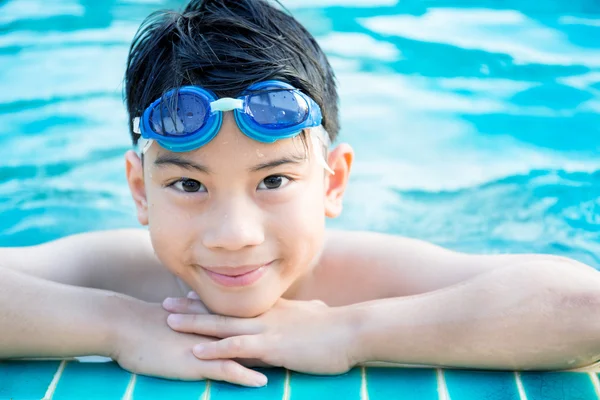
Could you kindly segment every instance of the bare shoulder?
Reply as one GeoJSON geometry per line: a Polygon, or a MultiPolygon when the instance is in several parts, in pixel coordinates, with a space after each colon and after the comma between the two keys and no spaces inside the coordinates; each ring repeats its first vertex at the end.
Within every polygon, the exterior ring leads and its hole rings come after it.
{"type": "Polygon", "coordinates": [[[318,264],[313,271],[310,287],[312,296],[320,298],[330,305],[343,305],[384,298],[406,296],[425,292],[433,289],[433,282],[427,280],[426,268],[431,267],[433,257],[438,261],[444,258],[448,260],[458,256],[459,254],[424,241],[375,232],[363,231],[328,230],[322,254],[318,264]]]}
{"type": "Polygon", "coordinates": [[[331,305],[343,305],[389,297],[398,297],[422,294],[457,284],[483,273],[502,267],[535,261],[552,261],[547,265],[557,265],[556,261],[578,265],[576,261],[550,255],[536,254],[470,254],[453,250],[423,240],[375,232],[332,230],[328,232],[321,257],[302,293],[303,298],[319,298],[331,305]]]}
{"type": "Polygon", "coordinates": [[[164,268],[154,253],[148,232],[143,229],[120,229],[88,232],[72,235],[37,245],[24,247],[0,248],[0,266],[9,268],[46,279],[72,285],[90,287],[109,290],[127,294],[147,301],[160,301],[168,296],[181,295],[182,291],[173,275],[164,268]]]}

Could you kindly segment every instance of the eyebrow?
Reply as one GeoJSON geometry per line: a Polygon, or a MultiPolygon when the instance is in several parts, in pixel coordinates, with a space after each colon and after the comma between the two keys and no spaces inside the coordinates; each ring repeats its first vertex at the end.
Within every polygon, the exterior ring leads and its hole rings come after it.
{"type": "Polygon", "coordinates": [[[190,170],[194,170],[208,174],[211,174],[211,170],[207,167],[202,165],[186,159],[180,156],[173,154],[161,154],[155,159],[154,164],[155,166],[160,167],[169,165],[173,165],[185,169],[190,170]]]}
{"type": "MultiPolygon", "coordinates": [[[[210,175],[212,172],[209,168],[201,164],[197,163],[175,154],[160,154],[154,162],[154,165],[160,167],[168,165],[173,165],[184,169],[202,172],[210,175]]],[[[249,168],[248,171],[255,172],[262,170],[274,168],[281,165],[288,164],[299,164],[305,161],[307,159],[298,155],[291,155],[285,157],[259,164],[249,168]]]]}
{"type": "Polygon", "coordinates": [[[259,164],[248,169],[251,172],[256,172],[262,170],[274,168],[281,165],[288,164],[299,164],[305,161],[307,158],[296,155],[292,155],[274,160],[259,164]]]}

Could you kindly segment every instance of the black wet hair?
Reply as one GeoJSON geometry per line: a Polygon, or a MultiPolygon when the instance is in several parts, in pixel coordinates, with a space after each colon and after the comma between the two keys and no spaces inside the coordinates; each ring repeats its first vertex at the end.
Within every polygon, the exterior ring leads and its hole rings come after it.
{"type": "Polygon", "coordinates": [[[253,83],[273,79],[285,81],[309,95],[321,108],[323,119],[322,124],[333,143],[339,131],[338,100],[334,73],[324,53],[312,35],[277,2],[266,0],[191,0],[182,12],[167,10],[154,12],[143,21],[134,38],[130,48],[125,77],[125,99],[129,116],[129,128],[133,143],[137,144],[139,134],[133,132],[132,118],[140,117],[147,106],[170,90],[186,85],[197,85],[212,90],[219,97],[236,97],[253,83]]]}

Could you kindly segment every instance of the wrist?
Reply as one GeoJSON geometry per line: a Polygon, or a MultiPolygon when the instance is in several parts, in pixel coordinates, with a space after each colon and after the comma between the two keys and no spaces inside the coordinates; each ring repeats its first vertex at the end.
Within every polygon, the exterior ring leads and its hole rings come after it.
{"type": "Polygon", "coordinates": [[[132,331],[135,325],[136,317],[135,309],[138,308],[142,301],[119,293],[107,292],[105,296],[103,311],[106,333],[104,336],[105,340],[102,344],[103,356],[109,357],[114,360],[118,359],[121,349],[126,348],[128,340],[132,335],[132,331]]]}
{"type": "Polygon", "coordinates": [[[348,333],[348,355],[349,361],[352,366],[371,361],[371,351],[366,336],[367,315],[364,308],[354,305],[334,308],[340,314],[341,324],[348,333]]]}

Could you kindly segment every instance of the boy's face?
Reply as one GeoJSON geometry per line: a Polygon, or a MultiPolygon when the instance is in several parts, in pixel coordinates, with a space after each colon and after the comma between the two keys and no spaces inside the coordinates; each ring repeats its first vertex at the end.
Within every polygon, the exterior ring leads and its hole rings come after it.
{"type": "Polygon", "coordinates": [[[329,154],[328,162],[336,174],[330,177],[318,160],[308,136],[304,145],[300,136],[267,144],[251,140],[239,130],[230,111],[223,115],[223,125],[218,135],[205,146],[191,152],[175,153],[164,149],[154,142],[145,154],[143,167],[136,153],[127,152],[127,179],[138,209],[138,218],[143,225],[148,224],[153,246],[158,257],[166,267],[196,291],[209,309],[215,313],[238,316],[254,316],[266,311],[316,262],[324,241],[325,217],[336,217],[341,210],[341,202],[352,160],[352,150],[346,145],[341,145],[329,154]]]}

